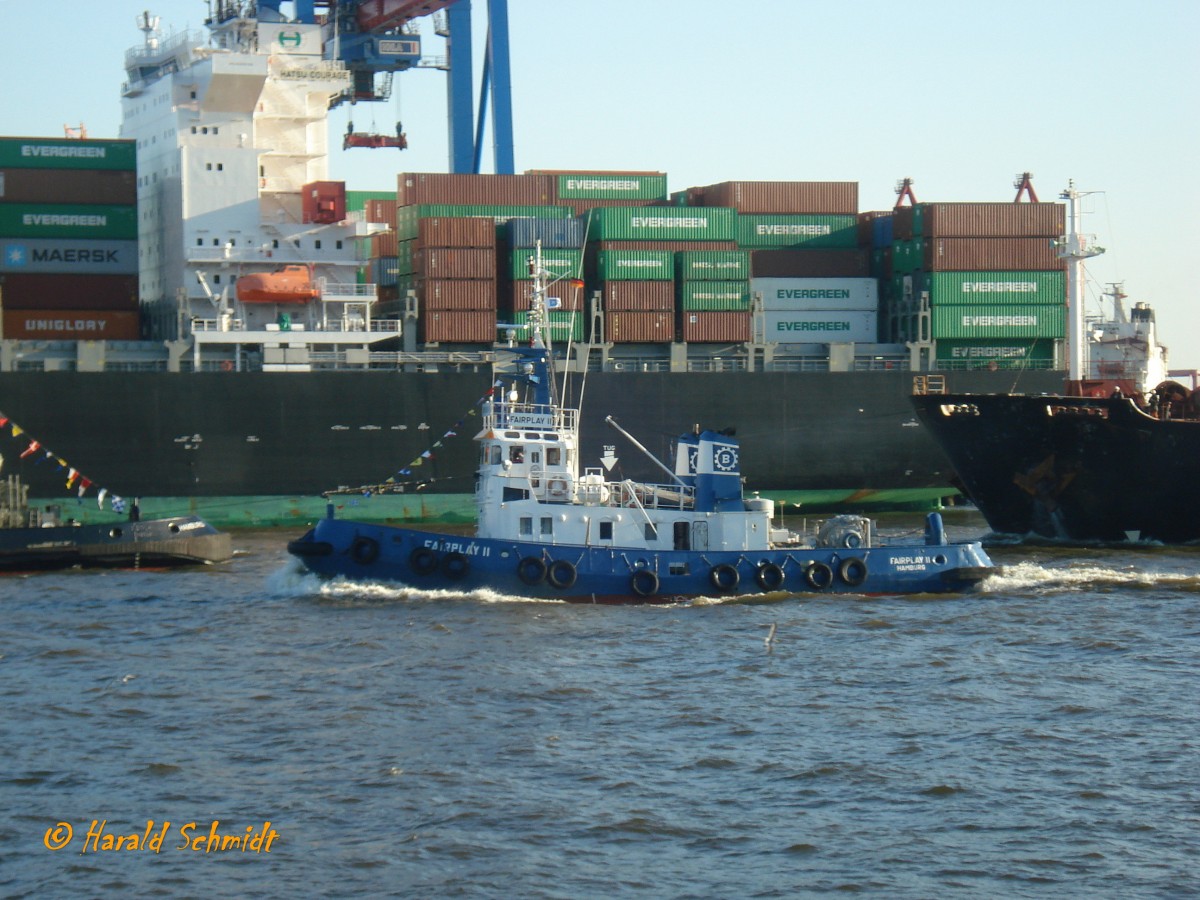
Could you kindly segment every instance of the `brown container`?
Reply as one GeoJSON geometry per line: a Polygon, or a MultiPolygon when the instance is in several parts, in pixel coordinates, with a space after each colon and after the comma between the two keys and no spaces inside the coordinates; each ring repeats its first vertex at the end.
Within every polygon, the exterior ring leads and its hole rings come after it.
{"type": "Polygon", "coordinates": [[[396,232],[392,230],[385,233],[371,235],[370,240],[370,254],[372,258],[387,257],[398,257],[399,244],[396,232]]]}
{"type": "Polygon", "coordinates": [[[858,210],[858,182],[783,182],[729,181],[700,188],[705,206],[732,207],[743,213],[760,214],[856,214],[858,210]]]}
{"type": "Polygon", "coordinates": [[[415,246],[413,250],[413,270],[421,277],[433,279],[455,278],[484,279],[495,279],[497,270],[496,253],[491,249],[481,249],[426,247],[415,246]]]}
{"type": "Polygon", "coordinates": [[[496,225],[494,219],[487,217],[429,217],[418,220],[418,244],[426,247],[463,248],[494,248],[496,244],[496,225]]]}
{"type": "Polygon", "coordinates": [[[929,271],[1002,271],[1063,270],[1066,262],[1058,257],[1049,237],[1030,238],[928,238],[924,243],[924,270],[929,271]]]}
{"type": "Polygon", "coordinates": [[[139,340],[140,335],[139,316],[137,312],[120,311],[62,310],[24,310],[4,309],[2,339],[121,341],[139,340]]]}
{"type": "Polygon", "coordinates": [[[497,340],[496,317],[496,310],[443,310],[427,309],[420,315],[420,340],[427,343],[493,343],[497,340]]]}
{"type": "Polygon", "coordinates": [[[345,183],[338,181],[320,181],[306,184],[301,187],[302,222],[309,223],[332,224],[346,219],[346,198],[345,183]]]}
{"type": "MultiPolygon", "coordinates": [[[[584,291],[581,287],[573,286],[569,279],[565,279],[549,286],[547,292],[549,297],[558,297],[561,304],[556,308],[562,311],[582,311],[584,291]]],[[[510,311],[528,311],[532,304],[532,280],[512,281],[510,288],[505,294],[507,302],[506,309],[510,311]]]]}
{"type": "Polygon", "coordinates": [[[0,202],[41,203],[78,205],[83,204],[135,205],[137,201],[136,173],[127,170],[37,169],[0,169],[0,202]]]}
{"type": "Polygon", "coordinates": [[[396,225],[396,218],[397,204],[395,200],[369,199],[364,202],[364,215],[367,222],[387,224],[394,229],[396,225]]]}
{"type": "Polygon", "coordinates": [[[674,282],[667,280],[653,281],[611,281],[603,282],[603,309],[609,311],[668,311],[674,309],[674,282]]]}
{"type": "Polygon", "coordinates": [[[893,215],[891,210],[884,211],[868,211],[858,213],[857,226],[857,243],[863,247],[871,247],[874,242],[874,224],[877,219],[884,218],[889,218],[893,215]]]}
{"type": "Polygon", "coordinates": [[[422,310],[486,310],[495,311],[497,303],[497,292],[495,280],[471,279],[418,279],[417,284],[417,293],[420,300],[422,310]]]}
{"type": "Polygon", "coordinates": [[[765,249],[751,251],[751,277],[870,277],[870,251],[863,249],[765,249]]]}
{"type": "Polygon", "coordinates": [[[913,206],[900,206],[892,209],[893,229],[893,240],[907,240],[912,238],[914,234],[914,226],[915,212],[913,206]]]}
{"type": "Polygon", "coordinates": [[[923,235],[927,237],[1059,237],[1065,232],[1065,205],[1057,203],[930,203],[922,205],[923,235]]]}
{"type": "Polygon", "coordinates": [[[138,307],[138,275],[22,274],[8,273],[0,283],[0,308],[7,310],[77,310],[137,312],[138,307]]]}
{"type": "Polygon", "coordinates": [[[685,342],[693,343],[702,342],[748,342],[751,336],[751,325],[750,314],[743,312],[695,312],[683,311],[679,313],[680,322],[679,327],[680,339],[685,342]]]}
{"type": "Polygon", "coordinates": [[[675,319],[674,312],[620,311],[610,313],[605,317],[606,331],[606,340],[610,342],[639,343],[675,342],[675,319]]]}
{"type": "Polygon", "coordinates": [[[487,205],[552,205],[555,192],[552,176],[541,175],[454,174],[440,173],[400,173],[397,184],[397,202],[399,206],[422,204],[487,205]]]}

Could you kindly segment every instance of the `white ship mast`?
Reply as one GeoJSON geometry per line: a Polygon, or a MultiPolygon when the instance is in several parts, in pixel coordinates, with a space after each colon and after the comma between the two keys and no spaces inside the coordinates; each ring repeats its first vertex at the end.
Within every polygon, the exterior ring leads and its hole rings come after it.
{"type": "Polygon", "coordinates": [[[1080,211],[1079,204],[1082,197],[1088,195],[1075,190],[1073,180],[1059,196],[1068,202],[1068,232],[1058,243],[1058,257],[1067,260],[1067,297],[1069,316],[1068,347],[1068,377],[1071,382],[1079,382],[1087,376],[1086,343],[1086,331],[1084,309],[1084,260],[1102,254],[1105,249],[1098,246],[1094,235],[1079,233],[1080,211]]]}

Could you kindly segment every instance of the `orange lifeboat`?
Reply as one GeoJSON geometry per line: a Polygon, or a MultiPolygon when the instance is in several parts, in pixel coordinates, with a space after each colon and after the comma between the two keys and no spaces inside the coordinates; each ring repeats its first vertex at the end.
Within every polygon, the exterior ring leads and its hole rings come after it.
{"type": "Polygon", "coordinates": [[[237,279],[236,285],[237,299],[244,303],[279,303],[302,304],[319,297],[319,290],[313,279],[311,268],[305,265],[286,265],[269,273],[248,274],[237,279]]]}

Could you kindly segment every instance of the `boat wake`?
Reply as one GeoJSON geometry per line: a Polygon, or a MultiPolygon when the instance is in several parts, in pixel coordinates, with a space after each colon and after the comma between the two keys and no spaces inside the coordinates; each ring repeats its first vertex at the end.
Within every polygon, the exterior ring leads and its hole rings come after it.
{"type": "Polygon", "coordinates": [[[419,590],[392,582],[354,581],[340,577],[325,580],[289,562],[267,577],[267,588],[272,596],[312,600],[322,603],[347,606],[404,602],[429,602],[524,603],[561,605],[562,601],[549,598],[532,598],[509,595],[485,589],[463,592],[444,590],[419,590]]]}
{"type": "Polygon", "coordinates": [[[1156,571],[1127,564],[1118,566],[1090,563],[1073,563],[1066,566],[1049,566],[1033,562],[1024,562],[1005,566],[1001,573],[988,577],[981,585],[981,592],[988,595],[1072,592],[1085,589],[1094,593],[1108,590],[1153,589],[1168,588],[1175,591],[1200,592],[1200,576],[1185,572],[1156,571]]]}

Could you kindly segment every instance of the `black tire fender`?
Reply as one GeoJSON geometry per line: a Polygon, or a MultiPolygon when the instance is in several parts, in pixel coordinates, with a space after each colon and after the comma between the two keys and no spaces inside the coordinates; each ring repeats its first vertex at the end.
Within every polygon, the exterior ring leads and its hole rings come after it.
{"type": "Polygon", "coordinates": [[[740,581],[740,575],[736,567],[726,562],[713,567],[710,572],[710,582],[714,588],[723,593],[731,593],[736,589],[740,581]]]}
{"type": "Polygon", "coordinates": [[[567,560],[560,559],[550,563],[546,573],[547,580],[552,587],[562,590],[572,587],[576,583],[577,573],[575,566],[567,560]]]}
{"type": "Polygon", "coordinates": [[[458,552],[452,552],[445,555],[440,562],[440,568],[443,575],[453,580],[457,580],[463,578],[470,570],[470,563],[466,556],[458,552]]]}
{"type": "Polygon", "coordinates": [[[868,575],[868,568],[863,558],[851,557],[841,561],[838,571],[841,580],[849,586],[859,586],[865,581],[868,575]]]}
{"type": "Polygon", "coordinates": [[[439,560],[437,553],[428,547],[417,547],[410,553],[409,564],[416,574],[424,576],[431,574],[438,568],[439,560]]]}
{"type": "Polygon", "coordinates": [[[371,537],[357,536],[352,542],[349,549],[349,554],[353,560],[361,565],[370,565],[378,558],[380,551],[379,543],[371,537]]]}
{"type": "Polygon", "coordinates": [[[756,582],[761,590],[769,592],[781,590],[786,579],[785,573],[780,565],[772,562],[765,562],[758,566],[755,575],[756,582]]]}
{"type": "Polygon", "coordinates": [[[518,564],[517,573],[520,580],[524,583],[531,586],[540,583],[547,575],[547,566],[541,558],[530,556],[521,559],[518,564]]]}
{"type": "Polygon", "coordinates": [[[807,566],[804,573],[805,581],[811,589],[819,591],[827,589],[832,585],[834,577],[833,571],[828,564],[818,561],[813,561],[807,566]]]}
{"type": "Polygon", "coordinates": [[[650,597],[655,595],[659,588],[659,579],[656,573],[648,569],[638,569],[631,574],[630,586],[635,595],[642,597],[650,597]]]}

